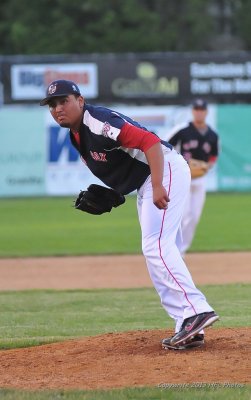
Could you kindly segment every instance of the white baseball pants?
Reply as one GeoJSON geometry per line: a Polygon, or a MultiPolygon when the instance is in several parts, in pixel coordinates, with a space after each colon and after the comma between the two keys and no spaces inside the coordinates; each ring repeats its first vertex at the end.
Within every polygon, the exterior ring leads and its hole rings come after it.
{"type": "Polygon", "coordinates": [[[191,182],[190,191],[186,201],[184,213],[182,219],[181,225],[182,229],[182,241],[179,247],[181,254],[184,255],[191,245],[194,237],[197,225],[200,219],[204,204],[205,203],[206,193],[205,177],[194,179],[191,182]]]}
{"type": "Polygon", "coordinates": [[[146,261],[147,267],[154,286],[160,297],[162,305],[166,311],[175,321],[175,332],[179,331],[184,319],[203,312],[209,312],[213,310],[207,302],[205,297],[194,285],[192,278],[178,249],[177,244],[180,240],[180,229],[181,221],[186,199],[188,195],[191,181],[189,168],[183,157],[174,150],[167,150],[164,156],[165,160],[164,177],[163,182],[170,199],[167,210],[160,210],[153,204],[152,197],[152,192],[151,177],[148,178],[138,191],[138,197],[137,202],[139,219],[142,233],[142,248],[146,261]]]}

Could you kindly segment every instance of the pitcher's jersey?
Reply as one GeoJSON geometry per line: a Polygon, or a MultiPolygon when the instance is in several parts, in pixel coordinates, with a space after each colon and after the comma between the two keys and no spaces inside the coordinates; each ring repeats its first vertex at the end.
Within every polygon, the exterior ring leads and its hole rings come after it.
{"type": "Polygon", "coordinates": [[[219,151],[218,136],[208,125],[206,132],[202,133],[198,131],[191,121],[188,125],[180,129],[169,138],[169,143],[176,147],[183,156],[187,161],[191,158],[202,160],[206,162],[210,161],[210,158],[217,158],[219,151]]]}
{"type": "MultiPolygon", "coordinates": [[[[94,175],[100,179],[105,184],[123,194],[127,194],[139,188],[150,174],[150,169],[144,152],[138,149],[128,148],[121,146],[118,137],[123,126],[128,123],[146,131],[148,131],[137,122],[122,114],[104,107],[85,104],[83,114],[83,118],[79,132],[79,144],[71,130],[70,137],[73,145],[79,152],[83,160],[94,175]]],[[[171,151],[172,147],[170,144],[164,141],[160,141],[162,145],[163,151],[171,151]]]]}

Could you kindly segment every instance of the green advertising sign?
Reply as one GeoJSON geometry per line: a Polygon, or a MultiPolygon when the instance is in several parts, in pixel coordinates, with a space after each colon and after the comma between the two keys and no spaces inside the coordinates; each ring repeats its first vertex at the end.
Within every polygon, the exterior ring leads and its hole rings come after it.
{"type": "Polygon", "coordinates": [[[226,190],[246,191],[251,190],[251,117],[251,105],[220,105],[218,107],[217,128],[220,136],[221,152],[218,162],[218,178],[219,190],[226,190]]]}
{"type": "Polygon", "coordinates": [[[45,165],[46,159],[45,150],[44,113],[37,107],[32,107],[4,106],[0,111],[0,123],[1,127],[0,138],[0,196],[14,196],[41,195],[45,195],[45,165]]]}

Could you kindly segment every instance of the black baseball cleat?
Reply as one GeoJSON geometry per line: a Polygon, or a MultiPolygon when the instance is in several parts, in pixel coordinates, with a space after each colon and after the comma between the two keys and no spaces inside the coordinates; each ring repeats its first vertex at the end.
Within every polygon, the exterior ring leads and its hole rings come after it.
{"type": "Polygon", "coordinates": [[[181,344],[173,345],[170,343],[172,338],[167,338],[162,340],[162,348],[165,349],[180,350],[184,350],[201,347],[202,346],[204,345],[204,335],[202,334],[197,334],[192,338],[188,339],[188,341],[181,344]]]}
{"type": "Polygon", "coordinates": [[[195,315],[184,320],[182,325],[180,331],[176,334],[170,339],[170,344],[174,346],[175,345],[182,344],[183,342],[187,343],[188,339],[193,337],[197,334],[203,329],[210,326],[211,325],[219,319],[219,316],[213,311],[211,312],[207,312],[195,315]]]}

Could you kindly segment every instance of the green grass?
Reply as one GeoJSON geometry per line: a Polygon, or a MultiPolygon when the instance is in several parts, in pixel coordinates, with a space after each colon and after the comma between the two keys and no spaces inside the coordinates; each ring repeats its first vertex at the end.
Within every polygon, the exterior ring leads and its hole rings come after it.
{"type": "Polygon", "coordinates": [[[165,389],[155,388],[132,388],[116,390],[98,391],[53,391],[39,391],[41,392],[10,390],[0,390],[0,399],[7,400],[137,400],[208,400],[235,400],[237,399],[250,400],[251,390],[250,386],[246,386],[241,384],[237,384],[232,387],[226,387],[220,384],[214,388],[207,387],[203,388],[198,387],[196,388],[190,387],[182,388],[182,385],[178,385],[174,388],[170,387],[165,389]]]}
{"type": "MultiPolygon", "coordinates": [[[[141,246],[140,229],[137,217],[135,196],[128,196],[125,204],[109,213],[99,216],[94,216],[75,210],[72,206],[72,198],[48,198],[0,199],[0,219],[1,223],[0,238],[0,257],[19,256],[77,255],[84,254],[134,254],[141,253],[141,246]]],[[[251,250],[250,232],[251,228],[251,215],[250,211],[251,193],[225,194],[220,193],[214,194],[208,193],[206,203],[191,251],[232,251],[251,250]]]]}
{"type": "Polygon", "coordinates": [[[76,210],[72,207],[73,203],[71,198],[36,198],[0,200],[0,219],[1,223],[0,238],[0,257],[19,256],[36,256],[86,254],[133,253],[140,252],[140,231],[138,223],[135,201],[135,197],[129,197],[125,205],[113,210],[112,213],[95,216],[76,210]],[[132,240],[127,240],[129,234],[132,240]]]}
{"type": "MultiPolygon", "coordinates": [[[[46,290],[22,291],[18,292],[12,291],[0,292],[0,348],[11,348],[22,347],[65,340],[72,338],[95,335],[103,333],[162,328],[173,328],[173,322],[166,314],[160,304],[159,298],[154,289],[150,288],[131,289],[73,290],[66,290],[62,291],[46,290]]],[[[236,285],[204,286],[202,289],[208,300],[221,316],[221,320],[217,323],[217,327],[228,327],[251,326],[249,307],[251,285],[235,284],[236,285]]]]}
{"type": "Polygon", "coordinates": [[[251,242],[250,238],[251,226],[251,215],[250,211],[251,199],[251,193],[230,193],[218,194],[208,194],[202,216],[190,251],[236,251],[251,250],[251,242]]]}

